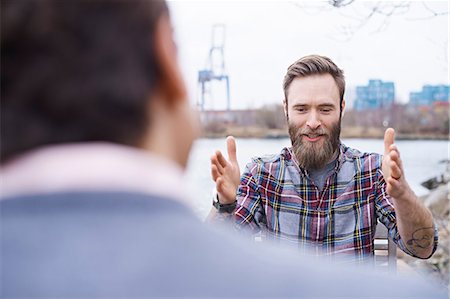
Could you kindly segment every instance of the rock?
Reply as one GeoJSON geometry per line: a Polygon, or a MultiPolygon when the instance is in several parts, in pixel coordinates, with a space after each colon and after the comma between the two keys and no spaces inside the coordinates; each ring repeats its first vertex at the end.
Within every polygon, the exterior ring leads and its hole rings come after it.
{"type": "Polygon", "coordinates": [[[450,197],[448,192],[450,184],[444,184],[446,185],[441,185],[432,191],[430,193],[423,203],[427,206],[435,217],[442,218],[448,217],[450,210],[450,197]]]}

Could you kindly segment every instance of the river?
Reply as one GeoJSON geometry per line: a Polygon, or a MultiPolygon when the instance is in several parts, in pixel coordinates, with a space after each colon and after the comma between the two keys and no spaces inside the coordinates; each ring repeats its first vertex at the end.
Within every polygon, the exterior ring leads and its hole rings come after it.
{"type": "MultiPolygon", "coordinates": [[[[419,197],[427,194],[428,190],[420,185],[420,183],[431,177],[441,174],[444,169],[445,164],[439,162],[445,159],[449,159],[449,142],[444,140],[400,140],[395,142],[399,148],[407,180],[412,188],[419,197]]],[[[193,203],[195,211],[200,218],[205,218],[211,208],[212,192],[214,185],[210,175],[210,158],[215,150],[221,150],[226,156],[226,142],[224,137],[219,139],[198,139],[194,144],[191,154],[186,174],[187,183],[190,197],[193,203]]],[[[286,139],[236,139],[237,143],[237,155],[241,171],[243,171],[246,164],[250,161],[251,157],[277,153],[284,147],[290,145],[290,141],[287,137],[286,139]]],[[[383,153],[384,147],[382,139],[345,139],[341,141],[348,146],[352,147],[365,152],[370,152],[383,153]]]]}

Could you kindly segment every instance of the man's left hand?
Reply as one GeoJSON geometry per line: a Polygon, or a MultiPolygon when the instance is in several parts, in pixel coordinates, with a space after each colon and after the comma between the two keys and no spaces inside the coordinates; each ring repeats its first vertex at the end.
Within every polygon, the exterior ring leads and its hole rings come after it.
{"type": "Polygon", "coordinates": [[[409,189],[409,187],[406,181],[403,169],[402,162],[400,158],[400,153],[397,147],[394,142],[395,140],[395,129],[389,128],[385,131],[384,140],[384,153],[382,163],[382,168],[383,176],[387,184],[387,193],[392,197],[396,199],[403,197],[409,189]]]}

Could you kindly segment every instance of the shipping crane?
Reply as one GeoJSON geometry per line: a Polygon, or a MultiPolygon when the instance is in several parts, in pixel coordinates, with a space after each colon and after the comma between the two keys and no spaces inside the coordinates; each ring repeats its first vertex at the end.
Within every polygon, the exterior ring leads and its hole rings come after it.
{"type": "Polygon", "coordinates": [[[198,81],[200,88],[200,98],[197,102],[197,105],[201,111],[204,111],[206,95],[209,93],[211,96],[211,84],[213,80],[221,81],[225,81],[226,87],[226,105],[228,112],[230,109],[229,81],[229,77],[225,69],[224,47],[225,45],[225,24],[215,24],[212,28],[212,36],[210,49],[206,64],[206,68],[198,72],[198,81]]]}

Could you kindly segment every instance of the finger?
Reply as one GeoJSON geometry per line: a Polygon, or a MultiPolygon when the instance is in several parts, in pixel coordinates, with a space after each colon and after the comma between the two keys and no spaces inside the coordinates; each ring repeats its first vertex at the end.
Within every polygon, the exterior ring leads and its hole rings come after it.
{"type": "Polygon", "coordinates": [[[399,180],[402,176],[402,171],[400,167],[395,163],[392,163],[390,169],[391,167],[391,172],[390,174],[391,178],[396,179],[394,180],[399,180]]]}
{"type": "Polygon", "coordinates": [[[384,137],[384,145],[385,149],[384,150],[385,154],[388,154],[390,146],[394,143],[395,137],[395,133],[394,129],[390,128],[386,129],[384,137]]]}
{"type": "Polygon", "coordinates": [[[399,179],[402,175],[401,161],[397,151],[393,150],[389,153],[389,156],[391,159],[390,167],[391,175],[394,179],[399,179]]]}
{"type": "Polygon", "coordinates": [[[400,153],[399,149],[398,149],[396,144],[395,143],[393,144],[389,147],[389,151],[392,152],[396,152],[399,157],[400,157],[400,153]]]}
{"type": "MultiPolygon", "coordinates": [[[[400,169],[403,169],[399,151],[396,149],[394,149],[390,151],[389,156],[392,162],[396,163],[400,169]]],[[[391,147],[392,149],[392,146],[391,147]]]]}
{"type": "Polygon", "coordinates": [[[216,152],[217,160],[220,163],[221,167],[225,168],[228,164],[228,163],[220,151],[218,151],[216,152]]]}
{"type": "Polygon", "coordinates": [[[401,184],[398,180],[394,179],[392,177],[388,179],[387,182],[386,190],[388,194],[392,196],[393,192],[398,189],[401,188],[401,184]]]}
{"type": "Polygon", "coordinates": [[[217,153],[211,157],[211,165],[215,165],[219,173],[219,174],[223,174],[224,170],[222,166],[221,165],[218,160],[217,153]]]}
{"type": "Polygon", "coordinates": [[[392,162],[393,161],[397,161],[395,162],[399,161],[399,154],[396,150],[393,150],[389,151],[389,156],[392,162]]]}
{"type": "Polygon", "coordinates": [[[227,146],[228,156],[229,160],[233,163],[237,163],[236,146],[235,138],[232,136],[228,136],[227,139],[227,146]]]}
{"type": "Polygon", "coordinates": [[[401,189],[403,184],[403,183],[398,180],[395,179],[391,177],[392,178],[389,178],[387,182],[387,186],[385,187],[389,188],[388,193],[390,193],[395,190],[401,189]]]}
{"type": "Polygon", "coordinates": [[[217,168],[213,163],[211,166],[211,175],[214,182],[216,182],[219,176],[220,176],[219,172],[217,168]]]}

